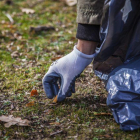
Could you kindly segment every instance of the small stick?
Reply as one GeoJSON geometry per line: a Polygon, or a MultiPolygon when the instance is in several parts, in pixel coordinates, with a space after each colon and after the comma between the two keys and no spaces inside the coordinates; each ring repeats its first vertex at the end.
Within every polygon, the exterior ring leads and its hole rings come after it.
{"type": "Polygon", "coordinates": [[[9,19],[12,24],[14,24],[14,21],[10,14],[6,13],[5,14],[8,19],[9,19]]]}
{"type": "Polygon", "coordinates": [[[53,103],[57,103],[57,94],[53,101],[53,103]]]}

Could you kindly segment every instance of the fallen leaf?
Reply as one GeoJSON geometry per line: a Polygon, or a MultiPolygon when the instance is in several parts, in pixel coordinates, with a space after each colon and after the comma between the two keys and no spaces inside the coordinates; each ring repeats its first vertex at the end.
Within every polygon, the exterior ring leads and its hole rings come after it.
{"type": "Polygon", "coordinates": [[[34,106],[35,102],[33,101],[30,102],[25,105],[28,107],[34,106]]]}
{"type": "Polygon", "coordinates": [[[46,115],[50,114],[52,111],[52,109],[48,109],[44,111],[46,115]]]}
{"type": "Polygon", "coordinates": [[[48,124],[52,125],[60,125],[60,123],[58,122],[53,122],[48,124]]]}
{"type": "Polygon", "coordinates": [[[11,55],[12,58],[16,58],[20,56],[19,55],[18,51],[14,51],[11,55]]]}
{"type": "Polygon", "coordinates": [[[52,61],[54,61],[61,58],[62,57],[55,57],[51,58],[52,61]]]}
{"type": "Polygon", "coordinates": [[[29,121],[26,119],[22,120],[20,117],[14,118],[13,115],[6,116],[2,115],[4,116],[0,116],[0,121],[5,122],[7,122],[3,125],[8,128],[12,125],[16,125],[16,124],[20,126],[28,126],[30,122],[31,121],[29,121]]]}
{"type": "Polygon", "coordinates": [[[57,103],[57,94],[53,101],[53,103],[57,103]]]}
{"type": "Polygon", "coordinates": [[[11,103],[11,110],[13,110],[15,108],[13,103],[12,105],[11,103]]]}
{"type": "Polygon", "coordinates": [[[105,104],[99,104],[102,106],[108,106],[105,104]]]}
{"type": "Polygon", "coordinates": [[[37,90],[35,89],[34,88],[31,92],[30,97],[35,96],[39,95],[38,94],[37,90]]]}
{"type": "Polygon", "coordinates": [[[50,134],[50,136],[51,136],[64,132],[61,130],[50,134]]]}
{"type": "Polygon", "coordinates": [[[22,12],[28,14],[32,14],[36,12],[32,9],[24,8],[21,9],[22,12]]]}
{"type": "Polygon", "coordinates": [[[51,26],[38,26],[36,27],[30,27],[30,32],[38,33],[44,31],[56,30],[55,29],[55,28],[51,26]]]}
{"type": "Polygon", "coordinates": [[[78,0],[65,0],[67,5],[69,6],[73,6],[76,5],[77,1],[78,0]]]}
{"type": "Polygon", "coordinates": [[[105,115],[109,116],[113,116],[112,115],[111,113],[96,113],[95,111],[94,115],[97,116],[105,116],[103,115],[107,116],[105,115]]]}

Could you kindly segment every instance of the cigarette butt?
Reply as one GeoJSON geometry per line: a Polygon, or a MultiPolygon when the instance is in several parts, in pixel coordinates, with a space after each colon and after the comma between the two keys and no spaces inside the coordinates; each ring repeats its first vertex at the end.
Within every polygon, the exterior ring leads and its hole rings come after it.
{"type": "Polygon", "coordinates": [[[53,103],[57,103],[57,94],[53,101],[53,103]]]}

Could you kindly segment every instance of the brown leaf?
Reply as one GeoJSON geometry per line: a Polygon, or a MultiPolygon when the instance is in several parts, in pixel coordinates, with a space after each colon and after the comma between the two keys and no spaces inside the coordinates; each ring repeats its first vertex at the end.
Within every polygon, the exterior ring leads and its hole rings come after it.
{"type": "Polygon", "coordinates": [[[30,102],[25,105],[28,107],[34,106],[35,102],[33,101],[30,102]]]}
{"type": "Polygon", "coordinates": [[[52,125],[60,125],[60,123],[58,122],[53,122],[48,124],[52,125]]]}
{"type": "Polygon", "coordinates": [[[35,96],[39,95],[38,94],[37,90],[35,89],[34,88],[31,92],[30,97],[35,96]]]}
{"type": "Polygon", "coordinates": [[[61,58],[62,57],[55,57],[51,58],[52,61],[54,61],[61,58]]]}
{"type": "Polygon", "coordinates": [[[112,116],[112,114],[110,113],[94,113],[95,116],[105,116],[103,115],[108,116],[112,116]]]}
{"type": "Polygon", "coordinates": [[[0,116],[0,121],[5,122],[7,122],[3,125],[8,128],[12,125],[16,125],[16,124],[20,126],[28,126],[30,122],[31,121],[29,121],[26,119],[22,120],[20,117],[14,118],[13,115],[6,116],[2,115],[4,116],[0,116]]]}
{"type": "Polygon", "coordinates": [[[105,104],[99,104],[102,106],[108,106],[105,104]]]}
{"type": "Polygon", "coordinates": [[[44,31],[56,30],[55,29],[55,28],[51,26],[39,26],[37,27],[30,27],[30,32],[38,33],[44,31]]]}

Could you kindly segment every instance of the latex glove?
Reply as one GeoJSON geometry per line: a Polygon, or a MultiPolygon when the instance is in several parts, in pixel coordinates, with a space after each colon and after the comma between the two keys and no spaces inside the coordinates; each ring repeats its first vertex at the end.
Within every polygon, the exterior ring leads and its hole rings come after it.
{"type": "Polygon", "coordinates": [[[47,97],[51,99],[57,95],[57,101],[59,101],[59,102],[63,100],[67,97],[70,97],[72,93],[75,93],[75,81],[77,77],[79,77],[82,72],[92,61],[96,54],[88,55],[85,54],[81,52],[74,46],[74,48],[72,52],[65,56],[55,61],[50,67],[48,71],[45,75],[43,79],[43,87],[47,97]],[[58,83],[58,79],[61,79],[60,85],[61,85],[59,90],[58,83]]]}

